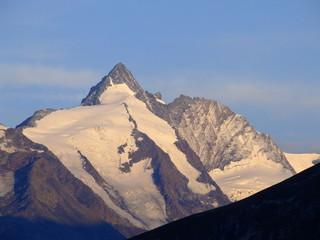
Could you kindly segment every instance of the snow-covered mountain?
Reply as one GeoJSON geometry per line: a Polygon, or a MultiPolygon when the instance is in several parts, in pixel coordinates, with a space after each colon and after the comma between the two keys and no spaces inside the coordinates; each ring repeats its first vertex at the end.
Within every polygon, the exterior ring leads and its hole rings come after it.
{"type": "MultiPolygon", "coordinates": [[[[5,203],[1,215],[25,216],[33,215],[37,218],[45,218],[54,221],[72,223],[78,215],[81,216],[86,213],[83,207],[101,211],[92,221],[106,221],[124,235],[129,236],[142,231],[148,230],[185,216],[224,205],[230,202],[209,175],[199,159],[186,142],[181,140],[174,129],[163,119],[155,115],[150,109],[164,104],[152,94],[143,91],[123,64],[118,64],[97,86],[93,87],[80,106],[74,108],[61,110],[39,110],[16,129],[5,130],[1,150],[5,160],[2,169],[7,169],[12,157],[20,154],[22,163],[6,172],[13,175],[22,168],[27,168],[26,176],[21,177],[25,180],[23,184],[26,191],[20,199],[25,199],[26,208],[22,211],[13,210],[18,208],[11,204],[18,197],[14,186],[4,192],[2,196],[12,200],[5,203]],[[45,175],[41,182],[48,191],[45,195],[42,190],[34,190],[35,180],[39,185],[39,180],[31,179],[29,171],[35,171],[39,174],[39,169],[34,170],[35,164],[40,164],[38,158],[46,165],[58,164],[45,171],[50,172],[49,176],[45,175]],[[68,172],[73,182],[76,178],[78,187],[86,189],[87,194],[76,191],[70,182],[60,177],[61,169],[68,172]],[[62,185],[67,188],[72,188],[67,195],[61,195],[55,192],[62,185]],[[102,206],[106,210],[93,209],[92,203],[102,206]],[[79,202],[73,206],[68,198],[75,199],[79,202]],[[51,173],[52,169],[56,170],[57,176],[51,173]],[[69,208],[73,209],[74,215],[70,213],[69,208]],[[39,157],[29,157],[29,153],[39,157]],[[16,136],[14,142],[11,135],[16,136]],[[25,146],[20,149],[17,145],[25,146]],[[88,203],[87,198],[91,199],[88,203]]],[[[83,221],[90,222],[86,216],[83,221]]]]}
{"type": "Polygon", "coordinates": [[[298,170],[290,165],[285,155],[276,145],[268,135],[256,131],[243,116],[234,113],[227,107],[215,101],[201,98],[192,98],[182,95],[171,103],[167,104],[162,101],[160,93],[152,94],[143,90],[131,73],[123,64],[119,63],[95,86],[91,88],[87,97],[83,99],[80,106],[63,110],[44,109],[37,112],[14,129],[0,128],[0,178],[5,184],[0,184],[0,215],[18,216],[28,218],[44,219],[63,224],[88,224],[97,223],[107,224],[115,238],[134,235],[189,215],[225,205],[233,201],[241,199],[292,176],[298,170]]]}
{"type": "MultiPolygon", "coordinates": [[[[101,197],[110,208],[139,228],[148,229],[154,228],[165,223],[170,219],[175,219],[182,216],[186,213],[196,212],[208,208],[220,206],[227,202],[219,188],[208,176],[201,178],[203,173],[189,162],[185,153],[175,144],[178,140],[174,130],[168,123],[148,110],[145,103],[135,97],[137,91],[142,91],[131,75],[122,76],[127,70],[122,71],[123,65],[118,65],[97,87],[93,88],[81,106],[75,108],[56,111],[36,122],[36,127],[24,129],[23,134],[33,141],[44,145],[55,154],[74,176],[79,179],[101,197]],[[186,196],[175,203],[171,203],[175,196],[168,197],[165,188],[167,184],[174,185],[169,187],[175,189],[175,194],[181,193],[181,197],[186,196]],[[167,176],[175,179],[168,183],[161,172],[164,160],[171,170],[172,176],[167,176]],[[184,204],[189,205],[186,200],[194,202],[187,209],[168,211],[168,206],[179,208],[184,204]],[[97,104],[92,106],[87,106],[88,103],[97,104]]],[[[163,171],[170,171],[165,166],[163,171]]]]}

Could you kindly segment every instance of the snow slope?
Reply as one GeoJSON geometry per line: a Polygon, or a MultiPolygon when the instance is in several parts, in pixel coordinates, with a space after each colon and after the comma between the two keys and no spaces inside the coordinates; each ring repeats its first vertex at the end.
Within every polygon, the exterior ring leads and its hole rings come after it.
{"type": "Polygon", "coordinates": [[[295,170],[298,173],[310,167],[314,166],[317,160],[320,161],[320,154],[315,153],[311,154],[295,154],[285,153],[286,158],[295,170]]]}
{"type": "MultiPolygon", "coordinates": [[[[223,171],[219,169],[214,169],[208,174],[215,180],[222,190],[223,192],[227,194],[231,201],[235,201],[240,200],[286,179],[292,176],[292,173],[283,167],[281,164],[270,161],[268,161],[266,157],[262,155],[243,160],[239,162],[233,162],[225,167],[223,171]]],[[[286,158],[297,173],[315,165],[316,161],[320,161],[320,154],[293,154],[285,153],[286,158]]]]}
{"type": "Polygon", "coordinates": [[[72,174],[87,185],[104,200],[109,207],[138,227],[150,229],[166,223],[167,219],[165,201],[153,181],[152,177],[153,169],[149,167],[150,159],[133,164],[130,172],[124,173],[119,169],[122,163],[129,162],[128,153],[138,150],[135,141],[131,134],[135,126],[128,118],[132,117],[137,125],[138,130],[149,136],[162,150],[168,154],[179,171],[189,179],[188,186],[194,193],[207,193],[215,189],[214,186],[195,181],[201,174],[187,162],[186,157],[174,144],[177,140],[175,133],[168,123],[156,116],[147,109],[145,103],[137,99],[126,84],[115,84],[111,84],[100,97],[101,104],[92,106],[82,106],[53,112],[35,123],[38,125],[33,128],[27,128],[22,132],[30,139],[46,146],[59,158],[72,174]],[[81,155],[85,156],[100,175],[106,182],[106,188],[102,188],[84,168],[85,163],[81,155]],[[125,207],[118,205],[111,198],[121,198],[125,207]],[[124,146],[124,152],[119,152],[119,146],[124,146]]]}
{"type": "Polygon", "coordinates": [[[292,176],[292,173],[288,170],[284,168],[281,164],[273,162],[264,158],[258,158],[254,159],[247,159],[237,162],[233,162],[225,167],[224,170],[218,169],[214,169],[209,172],[210,176],[215,180],[224,193],[228,196],[231,201],[237,201],[243,199],[252,195],[260,191],[286,179],[292,176]]]}
{"type": "Polygon", "coordinates": [[[250,196],[262,190],[280,182],[292,176],[292,172],[284,167],[281,163],[277,163],[272,161],[268,158],[267,154],[262,151],[261,150],[259,145],[252,145],[251,155],[244,159],[236,162],[232,162],[223,169],[217,168],[214,169],[209,172],[210,176],[215,180],[222,190],[229,198],[232,201],[237,201],[250,196]]]}
{"type": "Polygon", "coordinates": [[[117,85],[113,85],[113,88],[109,89],[102,94],[101,99],[101,104],[108,104],[116,102],[120,103],[125,102],[128,106],[130,114],[137,123],[139,130],[149,136],[162,150],[168,154],[179,171],[189,179],[188,186],[193,192],[203,194],[204,194],[216,189],[212,185],[208,186],[195,180],[200,176],[200,172],[198,171],[189,164],[184,154],[174,144],[177,140],[174,130],[166,121],[156,116],[148,110],[143,102],[134,97],[134,93],[124,84],[119,84],[117,85]]]}

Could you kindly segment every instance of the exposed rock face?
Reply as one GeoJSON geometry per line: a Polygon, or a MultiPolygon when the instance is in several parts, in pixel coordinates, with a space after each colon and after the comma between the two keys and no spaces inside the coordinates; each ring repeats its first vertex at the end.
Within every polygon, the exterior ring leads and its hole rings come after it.
{"type": "Polygon", "coordinates": [[[192,99],[185,96],[181,96],[168,106],[168,120],[171,125],[175,127],[183,139],[187,141],[209,171],[215,168],[219,168],[223,170],[225,166],[233,162],[240,161],[248,158],[253,155],[256,156],[260,153],[265,154],[268,159],[277,163],[281,162],[283,166],[295,174],[295,172],[286,159],[283,153],[274,143],[268,135],[256,131],[243,116],[235,114],[227,107],[215,101],[201,98],[196,98],[192,99]]]}
{"type": "Polygon", "coordinates": [[[149,110],[153,112],[157,115],[157,113],[163,112],[165,108],[164,104],[158,102],[157,99],[161,99],[161,95],[159,92],[152,94],[148,92],[143,90],[133,76],[131,72],[127,69],[125,65],[119,62],[109,73],[107,76],[103,77],[101,81],[95,86],[91,88],[86,98],[82,99],[81,105],[85,106],[96,105],[101,104],[101,100],[100,98],[103,93],[109,87],[113,84],[126,84],[129,88],[129,89],[135,93],[135,97],[144,102],[149,110]]]}
{"type": "Polygon", "coordinates": [[[162,98],[162,96],[160,92],[156,92],[154,95],[156,98],[161,100],[162,98]]]}
{"type": "Polygon", "coordinates": [[[284,154],[276,145],[268,135],[256,131],[243,116],[234,113],[227,107],[215,101],[201,98],[192,98],[185,96],[181,96],[167,106],[167,112],[161,116],[169,122],[176,130],[182,139],[186,141],[199,158],[211,176],[228,196],[233,201],[239,200],[289,177],[296,173],[287,160],[284,154]]]}
{"type": "Polygon", "coordinates": [[[24,121],[15,127],[35,127],[36,125],[36,121],[41,119],[46,116],[52,112],[57,111],[54,109],[43,109],[36,111],[32,116],[28,118],[24,121]]]}
{"type": "MultiPolygon", "coordinates": [[[[188,180],[177,168],[172,162],[169,155],[159,148],[147,135],[137,131],[135,134],[144,140],[137,142],[137,146],[139,150],[130,154],[130,164],[131,166],[136,162],[146,159],[151,159],[150,168],[154,169],[153,177],[154,181],[164,198],[166,203],[166,210],[169,222],[194,213],[201,212],[207,209],[211,209],[216,206],[228,204],[229,202],[228,198],[223,194],[215,182],[209,177],[204,169],[202,169],[203,175],[208,177],[201,179],[203,183],[214,186],[215,189],[210,191],[206,194],[199,194],[195,193],[188,188],[188,180]]],[[[186,150],[193,151],[188,146],[184,146],[186,150]]],[[[179,149],[183,149],[182,145],[179,149]]],[[[191,156],[191,154],[187,156],[191,156]]]]}
{"type": "Polygon", "coordinates": [[[160,240],[206,239],[224,240],[253,239],[310,239],[315,240],[320,238],[320,224],[319,219],[320,211],[320,207],[319,203],[320,199],[320,164],[300,173],[285,181],[241,201],[213,210],[191,216],[166,225],[154,230],[132,238],[132,240],[151,240],[156,239],[160,240]]]}
{"type": "Polygon", "coordinates": [[[140,86],[131,73],[125,66],[124,64],[120,63],[118,63],[110,72],[110,73],[106,76],[95,86],[91,88],[89,93],[86,98],[84,98],[80,104],[85,106],[92,105],[96,105],[101,103],[100,97],[107,88],[113,84],[126,84],[130,89],[131,90],[138,95],[145,95],[144,91],[140,86]]]}

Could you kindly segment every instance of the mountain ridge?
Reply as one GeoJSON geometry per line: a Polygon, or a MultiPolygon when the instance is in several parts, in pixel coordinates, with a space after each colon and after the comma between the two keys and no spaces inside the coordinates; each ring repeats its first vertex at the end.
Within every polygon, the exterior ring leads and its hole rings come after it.
{"type": "Polygon", "coordinates": [[[106,89],[114,84],[125,84],[129,87],[131,91],[135,92],[137,94],[142,93],[144,92],[137,81],[135,79],[132,74],[126,67],[123,63],[119,63],[114,66],[114,67],[108,74],[107,76],[103,77],[101,81],[96,85],[91,88],[87,96],[81,101],[81,105],[85,106],[101,104],[101,102],[100,98],[103,93],[106,89]]]}
{"type": "Polygon", "coordinates": [[[79,106],[73,108],[56,110],[48,109],[40,110],[13,129],[0,130],[0,152],[5,160],[0,167],[0,178],[9,184],[2,189],[0,183],[0,199],[5,209],[18,208],[16,212],[4,211],[3,215],[21,216],[30,217],[34,215],[63,223],[65,217],[70,218],[70,224],[76,223],[77,216],[85,215],[88,211],[91,221],[105,221],[122,235],[128,237],[186,216],[222,206],[246,197],[293,175],[295,172],[281,150],[276,145],[268,135],[257,132],[244,117],[233,112],[227,107],[215,101],[202,98],[192,98],[182,95],[171,103],[167,104],[161,101],[161,94],[144,91],[124,64],[119,63],[96,85],[92,87],[79,106]],[[18,188],[8,186],[18,184],[14,177],[18,172],[21,176],[23,189],[34,189],[34,194],[19,195],[18,188]],[[63,196],[56,193],[55,185],[62,186],[68,194],[63,196]],[[48,189],[39,206],[25,203],[38,202],[38,198],[45,191],[41,188],[48,189]],[[41,174],[41,166],[47,171],[52,171],[53,180],[41,174]],[[12,158],[21,164],[13,169],[7,169],[12,158]],[[42,175],[43,186],[33,186],[40,183],[31,173],[42,175]],[[25,152],[31,152],[37,156],[28,165],[25,159],[33,159],[25,152]],[[24,140],[28,139],[29,143],[19,149],[24,140]],[[71,201],[76,207],[69,211],[71,201]],[[25,204],[26,212],[19,205],[25,204]],[[64,178],[58,177],[63,172],[64,178]],[[55,203],[61,204],[57,209],[55,203]],[[94,217],[89,214],[98,215],[94,217]]]}
{"type": "MultiPolygon", "coordinates": [[[[145,103],[147,108],[153,113],[167,122],[174,128],[178,138],[186,142],[189,148],[199,157],[206,170],[213,179],[217,179],[224,192],[234,201],[241,199],[290,176],[296,172],[288,162],[285,156],[268,135],[257,132],[243,116],[234,113],[227,107],[215,101],[197,97],[193,98],[182,95],[169,104],[165,104],[158,99],[155,95],[143,90],[133,76],[123,63],[118,63],[98,84],[91,88],[86,98],[83,99],[80,106],[92,106],[101,104],[103,95],[109,87],[125,84],[134,93],[133,96],[145,103]],[[228,179],[237,178],[237,173],[232,173],[229,168],[225,171],[225,167],[234,165],[238,168],[244,168],[241,166],[248,166],[248,162],[256,161],[256,165],[241,174],[248,177],[239,179],[239,183],[235,188],[228,179]],[[262,171],[265,165],[269,167],[269,174],[260,177],[258,173],[262,171]],[[270,166],[270,159],[273,163],[273,168],[277,168],[275,173],[270,166]],[[249,173],[254,171],[258,172],[253,176],[249,173]],[[251,189],[251,185],[256,185],[255,189],[251,189]],[[287,171],[282,173],[282,167],[287,171]],[[260,159],[258,162],[253,159],[260,159]],[[249,179],[255,179],[254,182],[249,179]],[[246,182],[245,186],[242,182],[246,182]]],[[[31,117],[31,126],[42,115],[43,110],[31,117]]]]}
{"type": "Polygon", "coordinates": [[[32,140],[46,145],[54,153],[73,175],[92,188],[105,202],[111,208],[138,228],[150,229],[183,216],[229,203],[227,198],[206,172],[198,170],[193,164],[202,164],[195,158],[187,157],[183,151],[191,152],[187,143],[181,144],[177,147],[178,138],[174,130],[167,122],[153,114],[147,107],[125,83],[116,84],[109,80],[109,84],[99,97],[100,104],[89,106],[80,106],[75,108],[55,111],[37,121],[37,126],[23,129],[23,133],[32,140]],[[95,172],[86,167],[91,165],[95,172]],[[97,182],[98,177],[105,180],[97,182]],[[151,210],[145,212],[145,207],[151,210]],[[135,182],[135,187],[131,184],[135,182]]]}

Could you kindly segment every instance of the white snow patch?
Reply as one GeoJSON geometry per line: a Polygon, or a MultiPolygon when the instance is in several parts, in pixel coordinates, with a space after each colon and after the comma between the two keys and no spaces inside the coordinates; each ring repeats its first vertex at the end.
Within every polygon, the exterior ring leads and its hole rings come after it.
{"type": "Polygon", "coordinates": [[[5,130],[9,128],[1,124],[0,125],[0,130],[5,130]]]}
{"type": "Polygon", "coordinates": [[[295,154],[285,153],[285,155],[287,159],[296,172],[298,173],[310,167],[314,166],[314,165],[313,161],[318,160],[320,160],[320,154],[315,153],[307,154],[295,154]]]}
{"type": "Polygon", "coordinates": [[[138,141],[142,141],[145,140],[141,137],[140,137],[136,140],[138,141]]]}
{"type": "Polygon", "coordinates": [[[0,197],[2,197],[6,195],[8,193],[12,191],[13,191],[14,183],[14,176],[13,172],[9,171],[0,170],[0,197]]]}
{"type": "Polygon", "coordinates": [[[166,104],[163,100],[156,98],[155,98],[157,102],[158,102],[165,105],[166,104]]]}
{"type": "Polygon", "coordinates": [[[19,150],[14,147],[8,147],[7,144],[1,144],[0,146],[0,150],[4,151],[8,153],[13,153],[17,151],[17,150],[19,150]]]}
{"type": "Polygon", "coordinates": [[[292,174],[289,170],[285,169],[282,165],[266,159],[261,158],[240,160],[239,162],[233,162],[225,167],[223,171],[219,169],[214,169],[209,172],[210,175],[228,197],[232,201],[237,201],[247,197],[266,188],[271,186],[292,176],[292,174]]]}
{"type": "Polygon", "coordinates": [[[5,132],[4,131],[2,137],[1,134],[1,129],[0,131],[0,137],[2,141],[0,144],[0,150],[4,151],[8,153],[13,153],[19,150],[22,151],[21,149],[18,149],[10,145],[12,144],[11,140],[4,137],[5,136],[5,132]]]}
{"type": "Polygon", "coordinates": [[[0,138],[1,138],[5,136],[5,130],[9,129],[3,125],[0,124],[0,138]]]}

